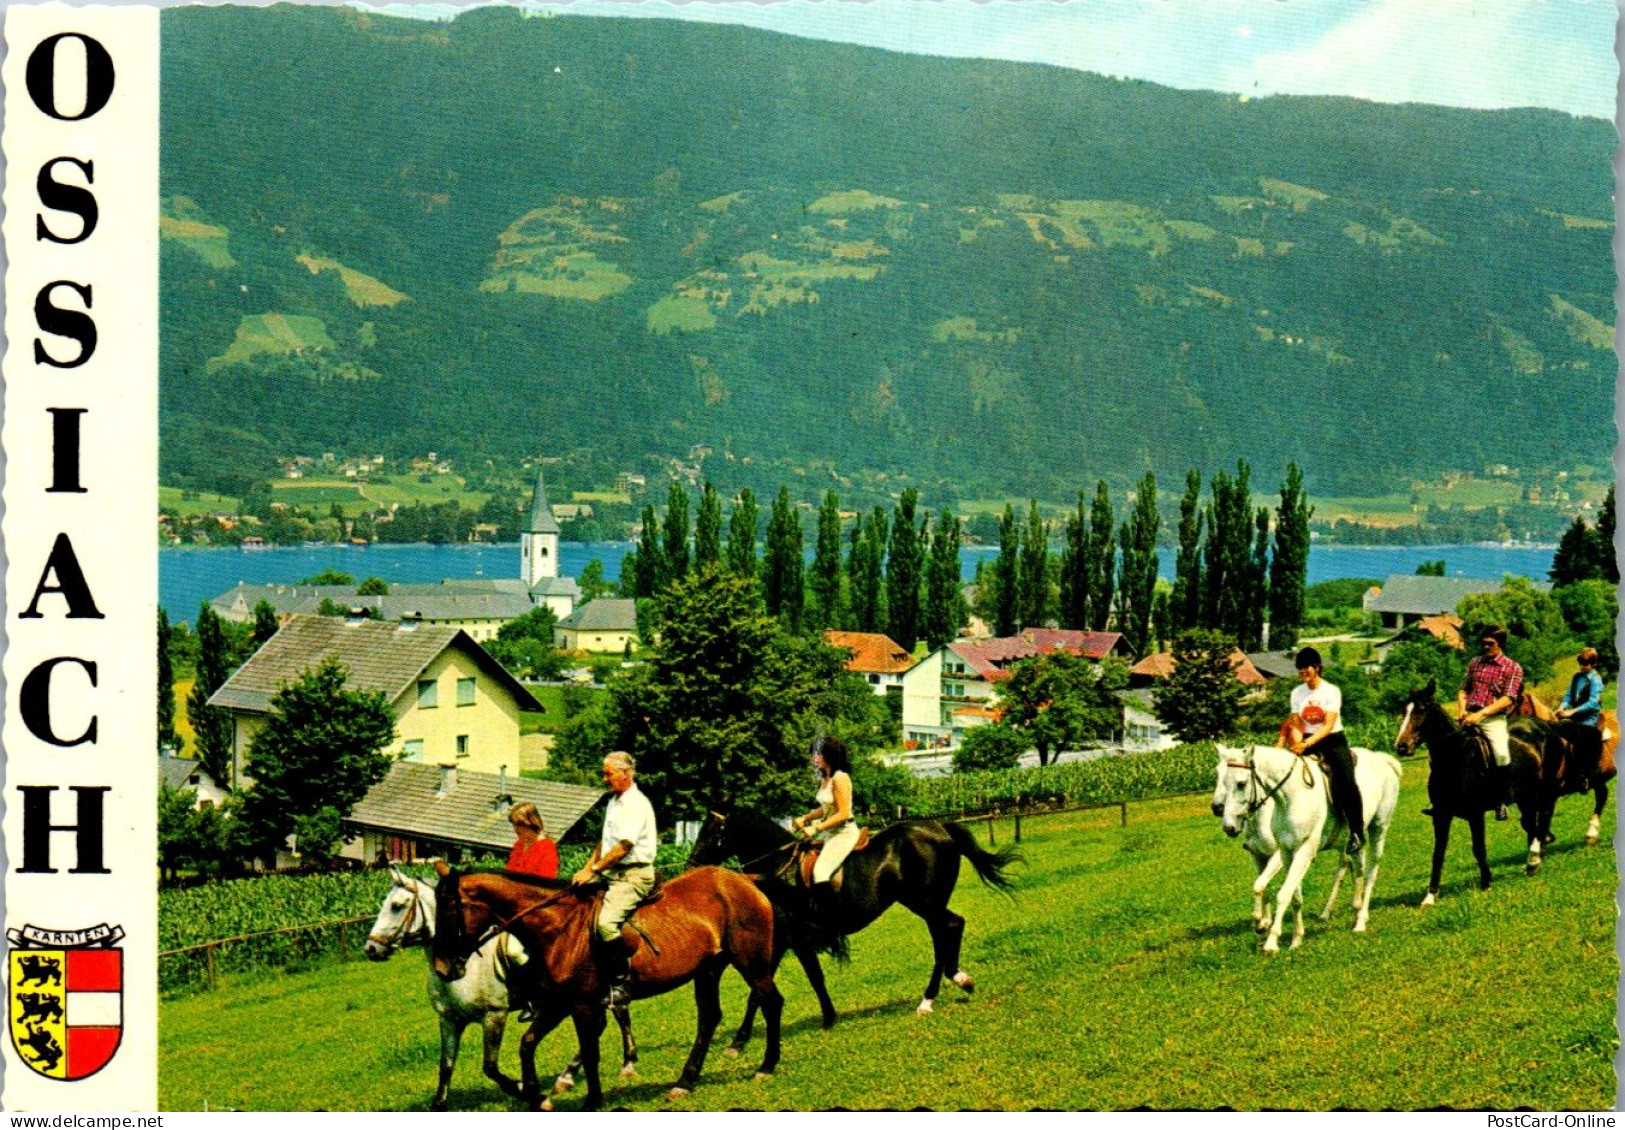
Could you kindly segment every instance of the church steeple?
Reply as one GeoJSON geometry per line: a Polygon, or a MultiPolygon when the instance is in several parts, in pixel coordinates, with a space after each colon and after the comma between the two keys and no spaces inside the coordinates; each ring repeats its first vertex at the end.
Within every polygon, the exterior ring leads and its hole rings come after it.
{"type": "Polygon", "coordinates": [[[542,469],[538,468],[534,495],[525,531],[521,535],[521,576],[527,586],[534,587],[539,581],[559,577],[557,559],[561,530],[548,505],[542,469]]]}

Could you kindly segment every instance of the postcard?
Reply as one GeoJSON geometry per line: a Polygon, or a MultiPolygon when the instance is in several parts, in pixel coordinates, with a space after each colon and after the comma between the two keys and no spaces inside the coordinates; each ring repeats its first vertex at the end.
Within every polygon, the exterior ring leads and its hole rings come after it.
{"type": "Polygon", "coordinates": [[[1420,5],[1406,0],[1144,0],[560,3],[8,6],[5,17],[5,1106],[8,1111],[1011,1110],[1542,1110],[1606,1125],[1617,1102],[1615,389],[1614,11],[1582,0],[1420,5]]]}

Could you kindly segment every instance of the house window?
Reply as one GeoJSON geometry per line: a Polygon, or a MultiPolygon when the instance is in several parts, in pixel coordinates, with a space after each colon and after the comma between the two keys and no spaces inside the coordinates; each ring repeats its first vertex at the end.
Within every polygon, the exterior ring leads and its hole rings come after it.
{"type": "Polygon", "coordinates": [[[456,740],[456,752],[458,757],[467,757],[469,754],[469,735],[457,735],[456,740]]]}
{"type": "Polygon", "coordinates": [[[942,694],[946,697],[964,697],[965,693],[964,685],[960,683],[948,683],[944,682],[942,694]]]}
{"type": "Polygon", "coordinates": [[[880,675],[871,673],[867,676],[868,680],[871,685],[878,685],[880,682],[880,675]]]}
{"type": "Polygon", "coordinates": [[[411,739],[404,742],[401,760],[413,762],[422,762],[424,741],[420,739],[411,739]]]}
{"type": "Polygon", "coordinates": [[[457,706],[474,706],[476,699],[476,687],[477,679],[473,677],[459,678],[457,684],[457,706]]]}
{"type": "Polygon", "coordinates": [[[418,685],[418,695],[417,704],[419,709],[428,709],[437,707],[437,690],[438,684],[436,680],[419,680],[418,685]]]}

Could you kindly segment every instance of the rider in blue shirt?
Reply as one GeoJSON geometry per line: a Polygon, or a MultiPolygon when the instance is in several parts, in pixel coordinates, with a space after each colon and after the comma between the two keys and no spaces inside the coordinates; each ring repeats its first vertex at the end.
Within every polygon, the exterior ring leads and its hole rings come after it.
{"type": "Polygon", "coordinates": [[[1600,727],[1601,702],[1603,689],[1602,679],[1596,670],[1599,656],[1595,649],[1586,646],[1578,655],[1579,671],[1575,674],[1556,714],[1561,721],[1560,730],[1574,751],[1576,765],[1580,768],[1584,777],[1589,778],[1598,768],[1601,756],[1602,735],[1600,727]]]}

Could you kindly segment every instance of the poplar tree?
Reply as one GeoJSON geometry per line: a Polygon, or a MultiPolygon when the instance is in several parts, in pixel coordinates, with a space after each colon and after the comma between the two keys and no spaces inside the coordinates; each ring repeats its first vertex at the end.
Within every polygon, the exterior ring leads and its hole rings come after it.
{"type": "Polygon", "coordinates": [[[838,497],[831,489],[826,495],[819,512],[814,557],[808,584],[812,599],[809,615],[810,626],[819,629],[835,627],[840,621],[841,573],[841,524],[838,497]]]}
{"type": "Polygon", "coordinates": [[[1000,524],[1000,551],[992,569],[996,595],[994,633],[998,637],[1012,637],[1017,630],[1021,607],[1021,598],[1019,582],[1019,561],[1020,545],[1019,530],[1012,506],[1007,504],[1000,524]]]}
{"type": "Polygon", "coordinates": [[[1187,471],[1185,492],[1181,500],[1174,582],[1169,604],[1169,626],[1166,638],[1170,639],[1182,631],[1198,626],[1202,621],[1202,567],[1201,544],[1203,520],[1201,509],[1201,473],[1191,468],[1187,471]]]}
{"type": "Polygon", "coordinates": [[[1246,597],[1242,610],[1242,621],[1238,639],[1243,652],[1256,652],[1262,650],[1265,617],[1269,598],[1269,549],[1270,541],[1269,512],[1266,507],[1259,507],[1254,516],[1255,535],[1247,569],[1246,597]]]}
{"type": "Polygon", "coordinates": [[[1097,631],[1105,631],[1109,624],[1114,590],[1115,519],[1106,484],[1097,480],[1097,491],[1091,508],[1090,523],[1089,604],[1090,608],[1088,628],[1097,631]]]}
{"type": "Polygon", "coordinates": [[[1269,574],[1269,648],[1273,651],[1284,651],[1296,645],[1305,620],[1305,597],[1310,538],[1309,522],[1314,512],[1307,504],[1301,471],[1295,463],[1289,463],[1286,476],[1281,488],[1274,540],[1274,551],[1269,574]]]}
{"type": "Polygon", "coordinates": [[[1084,494],[1080,489],[1075,513],[1068,517],[1060,563],[1059,601],[1058,618],[1061,627],[1067,629],[1087,629],[1089,622],[1090,576],[1088,566],[1091,559],[1090,530],[1084,494]]]}
{"type": "Polygon", "coordinates": [[[1615,487],[1611,484],[1598,515],[1595,537],[1595,555],[1601,569],[1601,576],[1611,584],[1619,585],[1620,575],[1615,547],[1615,487]]]}
{"type": "Polygon", "coordinates": [[[686,576],[689,571],[690,555],[689,546],[688,495],[679,482],[673,482],[668,493],[667,509],[663,525],[663,546],[668,580],[674,580],[686,576]]]}
{"type": "Polygon", "coordinates": [[[157,613],[157,698],[158,716],[157,739],[160,752],[167,747],[179,751],[180,740],[174,725],[176,705],[172,662],[170,654],[170,641],[171,629],[166,612],[160,607],[157,613]]]}
{"type": "Polygon", "coordinates": [[[766,609],[770,615],[776,616],[788,631],[798,630],[802,620],[804,600],[803,533],[799,515],[790,500],[787,487],[781,486],[769,519],[763,565],[763,593],[766,609]]]}
{"type": "Polygon", "coordinates": [[[757,573],[757,552],[756,548],[759,525],[759,508],[751,488],[747,487],[742,489],[735,503],[730,517],[728,542],[726,554],[728,568],[734,575],[753,580],[757,573]]]}
{"type": "Polygon", "coordinates": [[[1204,556],[1204,626],[1217,630],[1234,639],[1242,635],[1243,607],[1249,595],[1248,577],[1253,536],[1252,509],[1250,503],[1250,468],[1245,461],[1238,461],[1237,475],[1233,478],[1222,471],[1214,475],[1211,485],[1212,500],[1206,515],[1208,533],[1204,556]]]}
{"type": "Polygon", "coordinates": [[[891,523],[891,535],[886,561],[887,634],[906,651],[912,651],[920,636],[920,597],[925,555],[921,528],[917,524],[916,511],[918,491],[910,487],[903,491],[891,523]]]}
{"type": "Polygon", "coordinates": [[[208,700],[229,678],[231,671],[229,647],[221,620],[205,602],[200,608],[197,624],[199,651],[194,684],[188,699],[188,717],[194,733],[195,753],[203,768],[213,780],[224,786],[230,786],[232,759],[232,730],[229,712],[206,705],[208,700]]]}
{"type": "Polygon", "coordinates": [[[923,632],[929,648],[934,651],[952,641],[967,621],[968,611],[961,588],[960,561],[961,534],[959,521],[949,508],[944,508],[939,514],[930,546],[926,580],[926,596],[923,614],[923,632]]]}
{"type": "Polygon", "coordinates": [[[1139,483],[1132,511],[1119,530],[1122,560],[1118,606],[1119,626],[1132,652],[1137,656],[1146,654],[1151,641],[1152,610],[1159,562],[1155,544],[1161,519],[1157,508],[1157,492],[1154,474],[1148,472],[1139,483]]]}
{"type": "Polygon", "coordinates": [[[1048,610],[1048,534],[1036,501],[1030,500],[1028,520],[1021,547],[1019,565],[1020,573],[1017,627],[1044,627],[1048,610]]]}
{"type": "Polygon", "coordinates": [[[638,598],[653,598],[662,591],[670,577],[660,535],[660,525],[653,505],[645,506],[642,515],[640,540],[637,552],[637,564],[635,593],[638,598]]]}
{"type": "Polygon", "coordinates": [[[720,497],[713,484],[708,479],[704,484],[696,514],[694,532],[694,566],[696,572],[702,572],[720,562],[722,554],[722,513],[720,497]]]}

